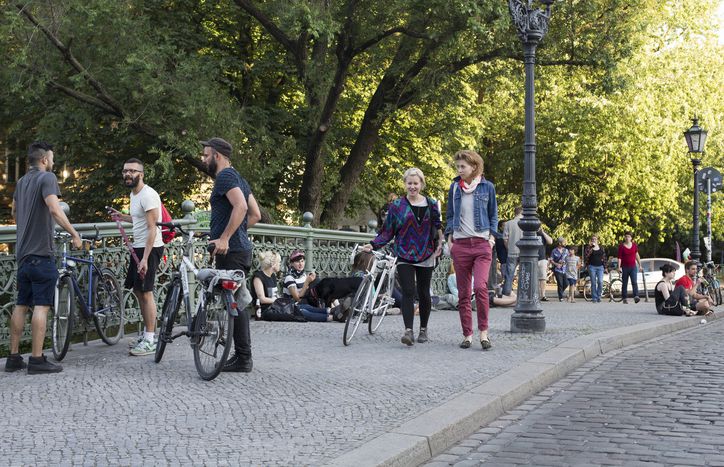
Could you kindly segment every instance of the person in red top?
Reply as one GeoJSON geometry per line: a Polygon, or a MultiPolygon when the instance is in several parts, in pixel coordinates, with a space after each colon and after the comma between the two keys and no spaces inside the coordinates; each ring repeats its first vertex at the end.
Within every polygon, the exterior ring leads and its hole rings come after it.
{"type": "Polygon", "coordinates": [[[626,231],[624,234],[624,242],[618,246],[618,270],[622,278],[622,289],[623,303],[628,304],[627,296],[628,280],[631,279],[634,302],[639,303],[637,277],[638,271],[641,267],[637,244],[632,241],[632,232],[626,231]]]}
{"type": "Polygon", "coordinates": [[[696,261],[688,261],[685,265],[685,270],[686,274],[676,281],[676,286],[682,286],[686,291],[689,297],[689,306],[692,310],[696,311],[698,315],[707,315],[712,313],[715,304],[711,297],[697,292],[696,288],[699,284],[700,280],[697,276],[698,269],[696,261]]]}

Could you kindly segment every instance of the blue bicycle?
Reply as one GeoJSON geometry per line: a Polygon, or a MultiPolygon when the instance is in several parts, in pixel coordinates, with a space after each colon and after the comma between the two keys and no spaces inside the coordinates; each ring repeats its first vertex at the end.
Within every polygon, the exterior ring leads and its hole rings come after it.
{"type": "Polygon", "coordinates": [[[81,258],[68,255],[68,244],[71,237],[67,234],[57,234],[63,243],[62,254],[62,265],[56,287],[53,319],[52,324],[52,349],[55,360],[59,361],[64,358],[68,350],[76,318],[82,318],[87,333],[89,323],[92,319],[96,332],[107,345],[115,345],[123,337],[125,313],[122,303],[122,291],[113,272],[105,268],[101,269],[94,263],[94,244],[101,239],[97,230],[95,235],[81,235],[81,239],[89,244],[88,258],[81,258]],[[84,271],[79,269],[78,263],[87,265],[84,271]],[[83,281],[86,291],[80,288],[79,278],[83,281]],[[80,315],[76,313],[76,308],[79,304],[80,315]]]}

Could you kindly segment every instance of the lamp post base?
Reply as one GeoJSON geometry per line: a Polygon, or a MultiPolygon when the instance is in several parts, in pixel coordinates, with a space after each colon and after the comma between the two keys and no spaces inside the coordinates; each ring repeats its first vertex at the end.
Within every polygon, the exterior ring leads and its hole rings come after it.
{"type": "Polygon", "coordinates": [[[517,312],[511,316],[511,332],[516,333],[530,333],[545,332],[545,317],[540,314],[521,313],[517,312]]]}

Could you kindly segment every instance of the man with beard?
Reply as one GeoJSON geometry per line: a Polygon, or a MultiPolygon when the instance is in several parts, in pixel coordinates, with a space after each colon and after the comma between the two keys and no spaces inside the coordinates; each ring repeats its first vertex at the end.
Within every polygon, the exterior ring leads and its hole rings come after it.
{"type": "Polygon", "coordinates": [[[58,273],[55,263],[53,237],[55,221],[72,236],[72,246],[79,250],[81,246],[81,238],[64,213],[58,199],[60,192],[56,176],[52,172],[54,154],[51,146],[44,142],[35,142],[29,146],[28,153],[29,170],[17,182],[12,204],[12,213],[17,225],[16,257],[17,267],[17,301],[10,320],[10,352],[5,365],[5,372],[14,372],[27,368],[27,374],[56,373],[62,371],[62,366],[48,361],[42,352],[46,329],[47,313],[54,300],[55,287],[58,273]],[[19,345],[29,307],[32,307],[32,352],[27,366],[19,352],[19,345]]]}
{"type": "Polygon", "coordinates": [[[689,308],[694,311],[699,315],[708,315],[714,312],[712,308],[716,305],[709,295],[698,293],[697,288],[701,283],[701,278],[698,277],[698,266],[696,261],[686,261],[684,269],[686,274],[677,280],[675,284],[676,287],[681,286],[684,288],[689,297],[689,308]]]}
{"type": "MultiPolygon", "coordinates": [[[[216,178],[210,198],[211,211],[210,230],[210,244],[214,246],[215,263],[217,268],[231,270],[242,269],[248,274],[251,266],[253,246],[247,235],[247,229],[260,220],[260,211],[249,185],[231,165],[232,146],[222,138],[215,137],[199,143],[203,146],[203,161],[209,173],[216,178]]],[[[237,372],[251,372],[253,366],[250,341],[249,314],[244,310],[251,298],[246,286],[242,285],[236,295],[239,312],[234,323],[234,343],[235,353],[224,366],[222,371],[237,372]]]]}
{"type": "Polygon", "coordinates": [[[156,271],[160,263],[164,250],[160,227],[156,224],[162,219],[160,197],[156,191],[144,183],[144,163],[135,157],[125,161],[122,173],[125,186],[131,188],[129,216],[112,209],[111,212],[125,222],[132,222],[133,228],[133,248],[139,260],[137,265],[133,257],[129,262],[128,274],[124,286],[132,289],[138,300],[145,327],[144,331],[130,351],[130,355],[139,356],[154,354],[156,345],[154,335],[157,311],[153,295],[156,271]]]}

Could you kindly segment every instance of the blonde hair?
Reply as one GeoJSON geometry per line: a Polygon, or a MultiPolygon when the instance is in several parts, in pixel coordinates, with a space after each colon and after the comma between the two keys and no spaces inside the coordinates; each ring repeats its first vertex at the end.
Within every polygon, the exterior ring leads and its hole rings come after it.
{"type": "Polygon", "coordinates": [[[465,162],[473,167],[473,177],[482,176],[484,168],[484,163],[482,157],[476,152],[472,150],[461,150],[454,154],[453,162],[461,161],[465,162]]]}
{"type": "Polygon", "coordinates": [[[406,182],[407,178],[412,176],[416,176],[419,177],[423,190],[426,186],[425,177],[423,173],[419,168],[413,167],[406,170],[403,175],[403,182],[406,182]]]}
{"type": "Polygon", "coordinates": [[[260,264],[261,269],[265,269],[271,267],[275,265],[281,265],[281,257],[278,253],[271,251],[265,251],[258,254],[258,257],[260,264]]]}

